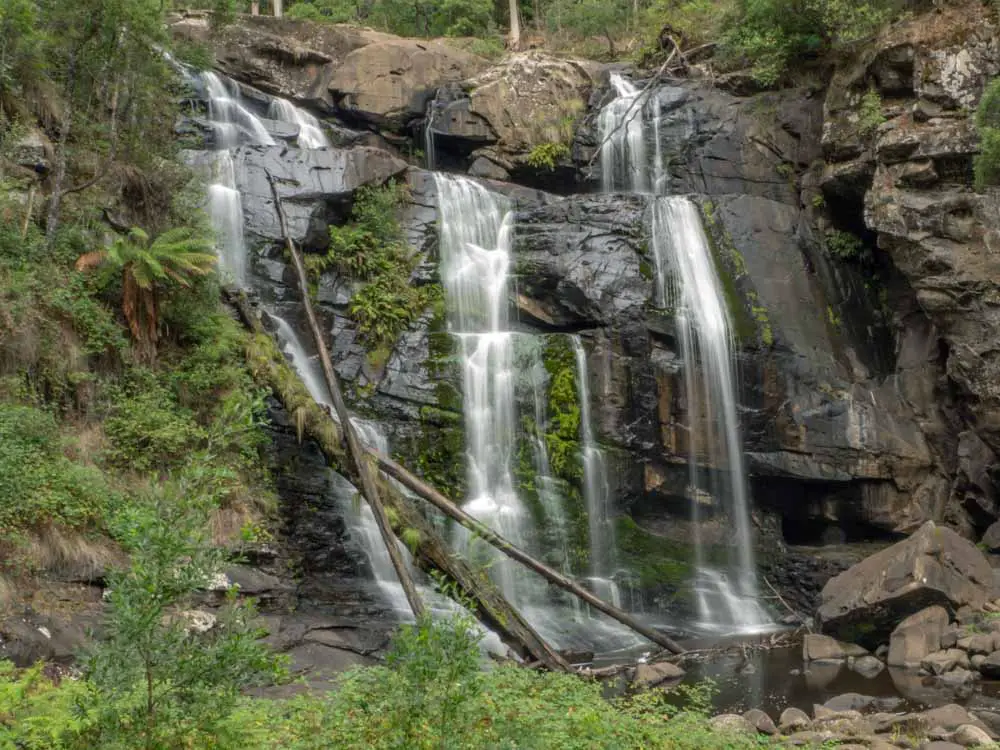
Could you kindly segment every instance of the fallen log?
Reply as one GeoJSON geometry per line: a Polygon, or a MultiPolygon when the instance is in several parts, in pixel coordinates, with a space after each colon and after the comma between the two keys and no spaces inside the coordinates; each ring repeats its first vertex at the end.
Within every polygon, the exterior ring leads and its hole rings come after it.
{"type": "MultiPolygon", "coordinates": [[[[400,492],[386,480],[381,480],[382,495],[394,533],[399,537],[408,529],[417,531],[416,540],[410,535],[411,549],[415,564],[427,573],[438,572],[455,585],[457,598],[465,601],[482,623],[495,632],[512,651],[526,661],[535,661],[554,671],[571,671],[570,665],[544,641],[505,598],[485,571],[474,569],[459,557],[453,555],[426,517],[400,492]]],[[[339,426],[321,406],[315,402],[241,292],[224,290],[225,298],[236,310],[244,325],[254,334],[247,346],[247,360],[255,379],[270,390],[294,419],[301,434],[312,438],[333,467],[342,469],[348,460],[339,426]]]]}
{"type": "Polygon", "coordinates": [[[556,585],[651,641],[675,654],[680,654],[685,650],[669,637],[640,622],[627,613],[597,597],[570,578],[547,566],[515,546],[489,527],[467,513],[434,488],[391,459],[368,449],[374,455],[381,470],[401,483],[414,493],[512,559],[524,565],[556,585]]]}
{"type": "Polygon", "coordinates": [[[348,448],[347,472],[372,510],[378,528],[394,569],[414,616],[419,620],[427,612],[396,542],[393,532],[369,463],[364,458],[364,449],[351,422],[323,335],[310,300],[307,277],[301,256],[287,230],[283,205],[272,175],[265,170],[273,194],[281,231],[295,270],[302,301],[318,353],[327,387],[348,448]]]}

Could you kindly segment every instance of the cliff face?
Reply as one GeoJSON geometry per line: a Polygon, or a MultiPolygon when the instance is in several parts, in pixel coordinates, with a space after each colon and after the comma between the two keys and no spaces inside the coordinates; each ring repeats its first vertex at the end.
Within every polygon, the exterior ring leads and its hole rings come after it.
{"type": "MultiPolygon", "coordinates": [[[[837,69],[829,85],[737,97],[700,78],[656,87],[661,103],[660,129],[671,192],[692,194],[702,207],[739,335],[742,419],[759,534],[772,554],[778,538],[797,543],[903,534],[934,518],[975,539],[999,514],[992,471],[1000,441],[997,287],[998,197],[971,189],[971,161],[978,144],[970,116],[987,81],[1000,70],[995,27],[983,8],[975,4],[932,13],[896,26],[837,69]]],[[[651,311],[650,205],[646,196],[597,196],[595,115],[607,97],[607,70],[586,61],[558,60],[533,51],[490,64],[442,42],[420,42],[341,27],[258,19],[228,29],[217,45],[219,68],[249,88],[287,96],[328,119],[340,148],[321,154],[296,150],[294,132],[281,147],[245,147],[244,205],[260,294],[293,323],[298,315],[291,275],[274,243],[274,215],[257,167],[280,175],[295,236],[310,251],[325,248],[327,224],[343,218],[353,189],[395,176],[410,185],[407,225],[410,243],[423,257],[415,282],[435,280],[437,197],[429,173],[413,165],[428,114],[433,120],[436,163],[495,181],[490,186],[512,196],[517,207],[514,310],[525,329],[544,334],[581,333],[586,343],[599,438],[612,456],[621,503],[642,525],[680,543],[685,538],[686,414],[673,323],[651,311]],[[545,165],[531,155],[548,144],[563,144],[545,165]]],[[[421,469],[461,481],[462,443],[458,378],[441,323],[429,312],[397,341],[389,357],[375,362],[361,344],[346,310],[356,285],[329,272],[317,290],[337,363],[358,407],[390,425],[394,448],[421,469]]],[[[199,18],[177,18],[176,33],[201,35],[199,18]]],[[[725,541],[725,522],[710,532],[725,541]]]]}

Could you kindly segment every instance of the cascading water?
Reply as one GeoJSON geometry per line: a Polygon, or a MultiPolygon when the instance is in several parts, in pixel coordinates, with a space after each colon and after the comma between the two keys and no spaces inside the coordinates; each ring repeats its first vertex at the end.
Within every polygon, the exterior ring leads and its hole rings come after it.
{"type": "Polygon", "coordinates": [[[207,71],[200,74],[208,99],[208,114],[214,130],[217,148],[222,149],[232,148],[245,143],[268,145],[273,145],[274,141],[258,117],[251,112],[242,103],[238,85],[230,79],[224,79],[213,72],[207,71]]]}
{"type": "Polygon", "coordinates": [[[221,150],[214,153],[213,172],[213,181],[209,188],[209,212],[212,223],[218,235],[218,252],[220,265],[223,271],[231,275],[234,281],[242,287],[246,285],[246,252],[243,227],[244,223],[241,194],[237,188],[236,173],[232,152],[228,150],[221,150]]]}
{"type": "MultiPolygon", "coordinates": [[[[749,502],[738,417],[732,330],[728,309],[698,210],[687,198],[662,196],[653,200],[652,249],[656,266],[656,305],[674,308],[683,362],[689,433],[689,488],[696,566],[694,586],[701,625],[713,628],[749,630],[763,627],[771,622],[758,600],[749,517],[749,502]],[[728,570],[709,567],[701,539],[701,506],[719,503],[727,510],[735,530],[728,570]]],[[[659,129],[661,104],[657,94],[645,94],[618,74],[611,74],[611,84],[616,96],[602,111],[598,119],[603,190],[662,193],[666,182],[659,129]],[[652,140],[654,147],[652,164],[648,159],[646,146],[652,140]]]]}
{"type": "Polygon", "coordinates": [[[297,125],[299,129],[297,141],[299,146],[306,149],[315,149],[329,147],[329,142],[318,119],[304,110],[283,99],[277,98],[271,100],[268,111],[268,118],[297,125]]]}
{"type": "MultiPolygon", "coordinates": [[[[449,304],[449,328],[458,341],[463,367],[469,498],[464,508],[479,520],[492,526],[516,545],[523,546],[527,513],[517,494],[511,467],[516,442],[513,355],[513,333],[507,329],[507,285],[512,220],[509,201],[469,179],[435,173],[440,217],[441,276],[449,304]]],[[[518,600],[519,575],[509,560],[497,558],[493,569],[504,594],[518,600]]]]}
{"type": "Polygon", "coordinates": [[[573,335],[571,339],[575,358],[580,418],[581,455],[584,479],[584,500],[587,508],[590,570],[589,579],[595,594],[617,606],[621,606],[620,590],[612,578],[615,548],[612,500],[605,457],[595,440],[591,416],[589,378],[585,349],[579,336],[573,335]]]}

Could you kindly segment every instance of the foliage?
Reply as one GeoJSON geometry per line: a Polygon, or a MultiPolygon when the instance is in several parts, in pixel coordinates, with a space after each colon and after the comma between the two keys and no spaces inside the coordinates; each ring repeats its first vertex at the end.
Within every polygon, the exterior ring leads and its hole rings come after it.
{"type": "Polygon", "coordinates": [[[419,260],[407,245],[397,215],[406,195],[404,187],[393,182],[383,187],[364,188],[358,192],[348,224],[330,227],[331,246],[325,256],[310,256],[305,260],[314,280],[326,268],[331,266],[348,277],[364,282],[354,293],[348,310],[369,350],[375,352],[382,351],[385,357],[397,339],[442,292],[435,286],[415,287],[409,280],[419,260]]]}
{"type": "Polygon", "coordinates": [[[861,239],[852,233],[839,230],[831,229],[825,233],[825,243],[828,253],[834,258],[841,261],[850,261],[860,259],[865,255],[866,249],[861,239]]]}
{"type": "Polygon", "coordinates": [[[224,552],[210,543],[207,519],[215,500],[204,484],[204,474],[194,469],[157,489],[142,502],[130,505],[115,519],[116,533],[130,555],[130,567],[111,575],[105,638],[97,643],[84,662],[90,690],[86,704],[94,722],[91,733],[98,747],[110,748],[203,746],[202,741],[218,735],[219,726],[235,706],[241,688],[280,676],[280,662],[255,640],[260,634],[250,625],[253,609],[237,604],[232,596],[216,623],[206,632],[198,633],[185,613],[192,595],[226,564],[224,552]]]}
{"type": "Polygon", "coordinates": [[[405,36],[456,36],[487,35],[492,26],[494,6],[492,0],[375,0],[369,3],[355,3],[348,0],[299,0],[288,10],[288,15],[295,18],[336,22],[358,22],[405,36]]]}
{"type": "Polygon", "coordinates": [[[603,37],[608,46],[608,53],[612,58],[616,56],[615,37],[625,29],[629,16],[630,4],[621,0],[554,0],[549,7],[547,15],[552,30],[566,29],[580,37],[603,37]]]}
{"type": "Polygon", "coordinates": [[[859,127],[862,135],[871,135],[879,126],[885,122],[885,117],[882,111],[882,100],[877,90],[871,87],[862,97],[859,108],[859,127]]]}
{"type": "Polygon", "coordinates": [[[978,106],[975,119],[980,138],[980,153],[975,157],[974,164],[975,183],[978,190],[988,186],[1000,184],[1000,77],[992,80],[986,89],[978,106]]]}
{"type": "Polygon", "coordinates": [[[540,144],[532,148],[527,157],[528,164],[536,168],[546,168],[553,171],[558,161],[568,156],[570,152],[569,147],[563,143],[548,142],[540,144]]]}
{"type": "Polygon", "coordinates": [[[76,262],[76,270],[83,271],[104,267],[120,275],[122,287],[122,310],[132,335],[141,351],[154,356],[159,334],[159,316],[160,298],[169,287],[189,288],[196,277],[207,274],[216,261],[211,237],[198,228],[178,227],[166,231],[151,241],[147,232],[134,226],[125,237],[117,237],[110,247],[81,255],[76,262]]]}
{"type": "Polygon", "coordinates": [[[646,40],[649,45],[658,44],[661,29],[668,26],[676,37],[675,40],[684,48],[712,42],[718,39],[734,12],[734,3],[729,0],[654,0],[643,14],[643,25],[646,30],[646,40]]]}
{"type": "Polygon", "coordinates": [[[51,414],[36,408],[0,403],[0,537],[18,528],[56,523],[81,528],[94,525],[101,520],[112,495],[101,473],[94,468],[75,463],[62,454],[57,422],[51,414]]]}
{"type": "Polygon", "coordinates": [[[10,662],[0,661],[0,749],[47,750],[71,746],[72,738],[90,726],[90,721],[77,710],[78,703],[87,695],[84,683],[70,680],[57,684],[45,675],[43,663],[18,673],[10,662]]]}
{"type": "Polygon", "coordinates": [[[792,60],[805,58],[825,50],[855,43],[872,35],[900,10],[894,0],[741,0],[723,36],[723,50],[733,58],[750,63],[755,80],[762,84],[771,85],[777,82],[792,60]]]}

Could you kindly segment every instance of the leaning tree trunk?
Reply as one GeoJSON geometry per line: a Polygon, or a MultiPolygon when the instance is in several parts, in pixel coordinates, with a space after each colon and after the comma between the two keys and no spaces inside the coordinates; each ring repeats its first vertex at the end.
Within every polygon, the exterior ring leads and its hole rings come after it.
{"type": "Polygon", "coordinates": [[[420,619],[425,613],[425,608],[391,530],[391,526],[374,479],[373,471],[366,458],[342,396],[337,377],[310,299],[306,271],[300,254],[288,233],[282,202],[272,175],[267,172],[283,237],[295,269],[301,296],[309,324],[318,352],[327,386],[348,447],[350,473],[373,512],[379,530],[393,566],[415,618],[420,619]]]}
{"type": "MultiPolygon", "coordinates": [[[[542,639],[500,592],[485,571],[474,569],[458,556],[452,554],[433,526],[396,487],[384,480],[381,484],[383,500],[390,511],[393,530],[400,537],[406,529],[417,531],[417,537],[412,547],[414,561],[424,572],[441,574],[455,585],[459,599],[467,601],[479,619],[499,636],[503,642],[522,658],[537,661],[553,671],[571,671],[570,665],[542,639]]],[[[242,321],[254,334],[247,351],[248,363],[258,383],[269,389],[295,419],[301,432],[314,440],[332,466],[342,470],[349,463],[339,427],[322,407],[313,400],[297,375],[242,295],[226,292],[227,301],[235,307],[242,321]]]]}
{"type": "Polygon", "coordinates": [[[431,486],[388,457],[379,454],[369,449],[384,472],[401,483],[414,493],[425,500],[510,558],[526,566],[546,579],[651,641],[676,654],[683,653],[684,649],[670,638],[643,624],[624,611],[603,601],[568,577],[558,572],[532,557],[508,541],[499,534],[463,510],[431,486]]]}

